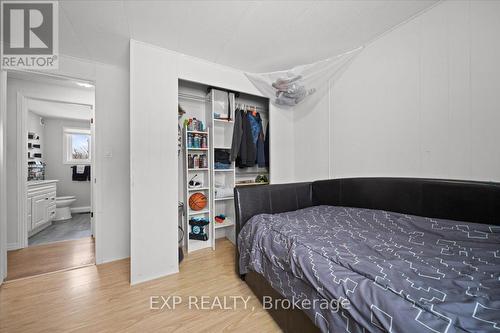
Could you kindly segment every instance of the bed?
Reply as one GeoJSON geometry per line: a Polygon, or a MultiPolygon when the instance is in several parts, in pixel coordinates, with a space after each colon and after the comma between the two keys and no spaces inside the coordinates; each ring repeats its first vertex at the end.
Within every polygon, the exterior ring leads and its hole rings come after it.
{"type": "Polygon", "coordinates": [[[498,184],[491,183],[399,178],[354,178],[295,184],[265,186],[257,188],[235,190],[237,217],[237,271],[266,306],[273,305],[270,312],[285,332],[321,331],[326,332],[492,332],[500,330],[500,233],[499,218],[500,189],[498,184]]]}

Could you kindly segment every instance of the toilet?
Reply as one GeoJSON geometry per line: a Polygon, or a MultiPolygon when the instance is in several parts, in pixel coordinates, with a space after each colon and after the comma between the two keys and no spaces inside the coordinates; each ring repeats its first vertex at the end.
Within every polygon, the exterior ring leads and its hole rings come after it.
{"type": "Polygon", "coordinates": [[[74,196],[64,196],[60,197],[56,197],[56,212],[55,217],[52,221],[57,221],[71,219],[72,217],[71,211],[70,208],[71,204],[76,201],[76,197],[74,196]]]}

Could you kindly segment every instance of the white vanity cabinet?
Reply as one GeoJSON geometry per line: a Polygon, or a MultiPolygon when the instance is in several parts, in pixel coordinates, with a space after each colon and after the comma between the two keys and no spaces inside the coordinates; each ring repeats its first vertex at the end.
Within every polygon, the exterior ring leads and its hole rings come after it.
{"type": "Polygon", "coordinates": [[[27,203],[27,213],[28,235],[30,236],[42,230],[50,225],[55,216],[56,208],[56,185],[57,181],[36,181],[32,182],[28,182],[27,203]]]}

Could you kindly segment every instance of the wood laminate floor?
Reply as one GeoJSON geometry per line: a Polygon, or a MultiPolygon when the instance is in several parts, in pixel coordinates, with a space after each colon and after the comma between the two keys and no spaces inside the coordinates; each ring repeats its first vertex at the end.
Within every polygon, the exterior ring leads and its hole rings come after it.
{"type": "Polygon", "coordinates": [[[47,244],[32,246],[18,250],[8,251],[7,256],[7,281],[61,270],[95,263],[94,239],[91,237],[81,238],[83,239],[63,241],[47,244]]]}
{"type": "Polygon", "coordinates": [[[279,332],[279,329],[271,317],[262,307],[246,284],[239,279],[234,270],[235,251],[233,246],[228,240],[218,240],[216,252],[209,249],[201,250],[188,255],[181,265],[180,273],[134,286],[129,285],[129,260],[124,260],[31,278],[8,282],[0,288],[0,332],[173,332],[279,332]],[[189,309],[187,300],[190,295],[200,297],[205,295],[212,298],[226,296],[251,296],[246,310],[242,305],[233,310],[203,310],[189,309]],[[176,295],[182,297],[183,302],[174,309],[155,310],[150,308],[151,296],[165,296],[176,295]]]}

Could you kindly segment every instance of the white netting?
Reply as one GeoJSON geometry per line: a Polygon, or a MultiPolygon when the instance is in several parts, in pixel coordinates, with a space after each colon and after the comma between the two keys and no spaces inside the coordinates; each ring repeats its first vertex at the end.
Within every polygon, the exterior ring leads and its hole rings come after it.
{"type": "Polygon", "coordinates": [[[337,79],[351,61],[362,49],[361,47],[354,50],[323,60],[310,64],[298,66],[288,70],[264,73],[244,73],[249,79],[263,95],[269,98],[273,104],[282,107],[293,107],[307,101],[306,105],[311,106],[321,99],[328,88],[328,81],[337,79]]]}

